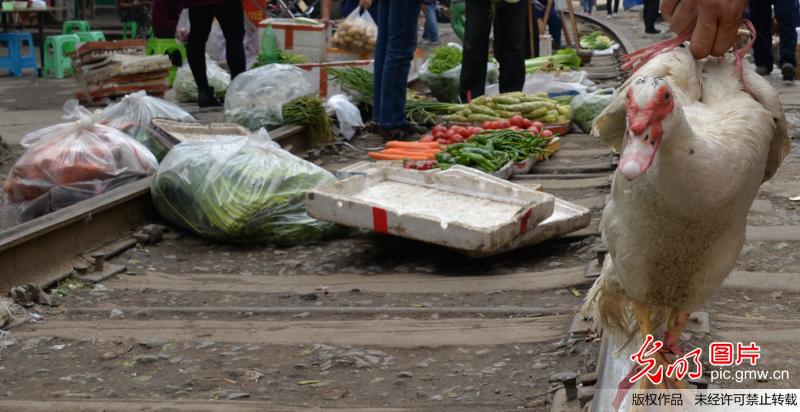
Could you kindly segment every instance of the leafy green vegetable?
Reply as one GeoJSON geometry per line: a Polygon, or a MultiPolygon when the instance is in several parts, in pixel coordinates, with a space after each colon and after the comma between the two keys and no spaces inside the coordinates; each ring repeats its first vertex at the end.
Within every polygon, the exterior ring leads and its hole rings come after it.
{"type": "Polygon", "coordinates": [[[565,48],[559,50],[556,54],[549,56],[545,56],[526,60],[525,64],[527,73],[544,71],[575,70],[579,69],[581,65],[581,61],[580,57],[574,49],[569,48],[565,48]]]}
{"type": "Polygon", "coordinates": [[[339,229],[336,225],[315,220],[306,214],[304,202],[306,191],[319,185],[335,182],[335,178],[328,172],[311,163],[296,157],[255,135],[251,137],[220,138],[213,141],[183,143],[172,149],[162,163],[152,185],[152,197],[157,210],[168,220],[203,236],[219,240],[242,243],[262,243],[295,244],[313,241],[332,235],[339,229]]]}
{"type": "Polygon", "coordinates": [[[430,58],[429,69],[433,74],[441,74],[445,72],[461,65],[463,54],[461,48],[445,46],[435,49],[430,58]]]}
{"type": "Polygon", "coordinates": [[[278,51],[277,61],[273,62],[268,61],[269,59],[265,54],[261,53],[257,56],[257,59],[250,68],[252,69],[263,66],[267,64],[273,63],[282,64],[304,64],[308,63],[308,59],[305,56],[281,50],[278,51]]]}
{"type": "Polygon", "coordinates": [[[571,103],[572,118],[579,127],[586,133],[590,133],[594,119],[610,104],[614,97],[614,93],[613,89],[604,89],[593,93],[585,93],[575,96],[571,103]]]}
{"type": "Polygon", "coordinates": [[[282,106],[282,119],[278,119],[265,111],[254,110],[242,111],[230,111],[225,113],[225,120],[239,124],[253,131],[263,128],[270,130],[285,124],[305,125],[311,130],[316,142],[327,142],[332,138],[331,121],[322,103],[317,97],[310,95],[293,99],[282,106]]]}
{"type": "Polygon", "coordinates": [[[582,36],[580,39],[580,46],[584,48],[595,50],[603,50],[607,49],[612,46],[613,42],[610,38],[599,31],[596,31],[586,36],[582,36]]]}

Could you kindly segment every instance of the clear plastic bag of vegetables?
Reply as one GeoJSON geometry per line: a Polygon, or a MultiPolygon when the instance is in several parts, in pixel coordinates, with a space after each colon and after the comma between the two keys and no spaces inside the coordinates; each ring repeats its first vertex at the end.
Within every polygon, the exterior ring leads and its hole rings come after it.
{"type": "Polygon", "coordinates": [[[616,93],[613,88],[602,89],[592,93],[582,93],[576,96],[572,99],[571,106],[572,117],[575,123],[586,133],[590,133],[594,119],[606,108],[615,97],[616,93]]]}
{"type": "Polygon", "coordinates": [[[108,106],[98,115],[97,122],[124,132],[149,149],[158,159],[162,159],[167,152],[167,148],[156,139],[148,130],[151,120],[155,118],[160,118],[181,121],[195,121],[192,116],[178,105],[162,99],[148,95],[143,90],[126,96],[118,102],[108,106]]]}
{"type": "Polygon", "coordinates": [[[79,105],[77,101],[71,100],[64,105],[66,123],[51,126],[26,135],[21,143],[26,150],[11,169],[3,185],[6,202],[18,221],[25,221],[90,198],[120,185],[154,173],[158,166],[156,159],[147,148],[121,131],[96,123],[99,112],[91,113],[79,105]]]}
{"type": "Polygon", "coordinates": [[[367,10],[357,6],[339,25],[331,40],[333,46],[343,50],[359,52],[370,52],[374,51],[377,38],[377,26],[370,14],[367,10]]]}
{"type": "Polygon", "coordinates": [[[228,89],[225,99],[225,117],[226,121],[237,123],[251,130],[257,130],[263,127],[268,129],[283,123],[282,108],[284,104],[296,98],[314,93],[314,89],[305,76],[303,70],[295,66],[278,64],[270,64],[243,73],[236,77],[228,89]]]}
{"type": "MultiPolygon", "coordinates": [[[[194,103],[198,101],[198,88],[187,61],[184,65],[177,70],[175,80],[173,84],[178,102],[185,103],[194,103]]],[[[219,97],[225,96],[231,82],[230,74],[223,69],[206,55],[206,72],[209,84],[214,90],[215,94],[219,97]]]]}
{"type": "Polygon", "coordinates": [[[171,150],[162,163],[152,185],[152,197],[157,210],[169,221],[203,236],[217,240],[241,243],[297,244],[315,241],[336,234],[340,226],[310,218],[305,211],[305,194],[308,189],[337,180],[331,173],[284,150],[270,140],[268,134],[262,130],[257,135],[245,137],[222,136],[210,141],[182,143],[171,150]]]}
{"type": "Polygon", "coordinates": [[[454,103],[460,101],[460,83],[461,63],[463,55],[462,46],[451,43],[446,46],[435,49],[431,55],[420,68],[418,72],[419,78],[430,89],[432,94],[438,101],[448,103],[454,103]]]}

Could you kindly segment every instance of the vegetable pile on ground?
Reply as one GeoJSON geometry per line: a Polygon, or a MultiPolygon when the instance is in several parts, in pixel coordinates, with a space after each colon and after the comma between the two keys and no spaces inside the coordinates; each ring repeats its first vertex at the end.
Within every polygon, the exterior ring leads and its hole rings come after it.
{"type": "Polygon", "coordinates": [[[574,49],[569,48],[565,48],[559,50],[556,54],[552,55],[529,59],[525,61],[526,73],[541,72],[549,72],[565,70],[578,70],[581,65],[581,58],[574,49]]]}
{"type": "Polygon", "coordinates": [[[162,163],[152,185],[152,199],[159,212],[169,221],[206,237],[230,242],[293,244],[309,242],[334,234],[338,226],[310,218],[305,211],[305,192],[319,185],[335,182],[335,177],[324,169],[290,154],[263,135],[245,137],[226,137],[211,141],[185,142],[172,149],[162,163]]]}
{"type": "Polygon", "coordinates": [[[436,155],[437,166],[444,170],[457,164],[472,167],[487,173],[495,173],[510,163],[524,162],[529,159],[544,154],[547,143],[546,138],[527,130],[518,130],[505,129],[501,130],[486,130],[477,134],[464,143],[458,143],[447,146],[444,151],[436,155]]]}
{"type": "Polygon", "coordinates": [[[458,112],[444,117],[447,121],[475,123],[500,119],[509,119],[516,115],[532,121],[539,121],[545,124],[564,124],[569,122],[571,118],[569,103],[561,99],[550,99],[545,93],[529,95],[521,92],[511,92],[492,97],[484,96],[475,99],[458,112]]]}
{"type": "Polygon", "coordinates": [[[449,45],[435,49],[429,58],[419,70],[419,79],[426,84],[431,91],[432,95],[440,102],[456,102],[460,100],[460,84],[461,62],[463,55],[461,48],[456,45],[449,45]]]}
{"type": "Polygon", "coordinates": [[[580,41],[580,47],[593,50],[603,50],[607,49],[611,47],[613,43],[611,39],[603,33],[599,31],[595,31],[590,34],[585,36],[581,36],[580,41]]]}
{"type": "MultiPolygon", "coordinates": [[[[358,103],[370,107],[373,103],[373,74],[363,68],[355,67],[343,67],[341,68],[330,68],[329,73],[341,85],[342,89],[358,103]]],[[[464,107],[460,104],[446,103],[427,100],[416,95],[415,91],[407,90],[407,95],[405,111],[407,119],[422,124],[434,124],[444,115],[456,113],[464,107]]]]}
{"type": "Polygon", "coordinates": [[[252,69],[264,66],[265,65],[273,63],[284,64],[303,64],[308,63],[308,59],[305,56],[282,50],[278,50],[277,60],[273,62],[268,61],[268,57],[264,53],[259,53],[256,60],[250,68],[252,69]]]}
{"type": "Polygon", "coordinates": [[[368,155],[375,160],[434,160],[436,154],[442,150],[439,144],[435,142],[423,142],[389,141],[384,144],[385,149],[377,152],[369,152],[368,155]]]}

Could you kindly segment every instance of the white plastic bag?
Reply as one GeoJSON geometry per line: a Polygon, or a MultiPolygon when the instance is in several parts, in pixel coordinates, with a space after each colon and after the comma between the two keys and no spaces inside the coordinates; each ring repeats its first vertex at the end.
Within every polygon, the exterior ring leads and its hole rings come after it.
{"type": "Polygon", "coordinates": [[[526,94],[547,93],[551,95],[575,95],[583,92],[591,87],[580,83],[576,83],[559,81],[557,77],[552,74],[546,73],[537,73],[527,75],[523,90],[526,94]]]}
{"type": "Polygon", "coordinates": [[[340,130],[344,138],[347,140],[351,139],[356,133],[356,128],[365,126],[359,109],[343,94],[331,96],[326,103],[328,111],[334,112],[338,121],[340,130]]]}
{"type": "Polygon", "coordinates": [[[234,122],[253,130],[257,130],[262,127],[276,126],[282,123],[282,108],[285,103],[296,98],[312,94],[315,90],[305,76],[303,70],[292,65],[270,64],[246,72],[236,77],[228,89],[225,99],[225,120],[234,122]]]}
{"type": "Polygon", "coordinates": [[[332,44],[336,47],[343,50],[359,52],[370,52],[374,51],[377,38],[377,26],[368,11],[358,7],[350,13],[345,20],[340,23],[332,38],[332,44]]]}
{"type": "Polygon", "coordinates": [[[166,147],[157,140],[148,130],[152,119],[161,118],[182,121],[196,121],[192,116],[178,105],[159,98],[147,95],[144,90],[124,96],[119,102],[107,106],[98,116],[97,122],[124,132],[146,147],[159,159],[163,158],[167,151],[166,147]]]}
{"type": "MultiPolygon", "coordinates": [[[[260,43],[258,29],[249,19],[245,18],[244,24],[245,30],[244,47],[246,63],[246,67],[251,67],[256,61],[258,56],[260,43]]],[[[221,63],[226,61],[226,42],[222,31],[217,21],[214,21],[210,35],[206,45],[206,52],[211,59],[221,63]]]]}
{"type": "MultiPolygon", "coordinates": [[[[183,66],[178,69],[176,75],[175,80],[173,84],[178,102],[185,103],[193,103],[198,101],[198,88],[187,61],[183,66]]],[[[224,96],[231,82],[230,74],[220,67],[217,63],[210,59],[207,54],[206,59],[206,72],[209,84],[214,90],[216,96],[224,96]]]]}
{"type": "Polygon", "coordinates": [[[305,209],[305,192],[317,186],[337,181],[331,173],[284,150],[270,140],[268,134],[262,130],[257,135],[245,137],[221,136],[215,140],[198,142],[185,142],[172,149],[162,163],[152,185],[152,198],[157,209],[167,220],[201,235],[220,240],[241,243],[265,243],[294,244],[310,242],[332,234],[338,227],[333,224],[316,220],[308,216],[305,209]]]}
{"type": "Polygon", "coordinates": [[[25,221],[92,197],[120,185],[153,173],[158,165],[155,157],[144,146],[117,129],[97,124],[99,112],[91,113],[73,99],[64,104],[66,123],[51,126],[29,134],[22,139],[21,144],[27,149],[16,162],[6,178],[3,188],[7,203],[13,208],[18,221],[25,221]]]}
{"type": "Polygon", "coordinates": [[[187,44],[189,36],[190,30],[190,23],[188,13],[188,9],[185,9],[181,12],[176,29],[176,40],[183,44],[187,44]]]}

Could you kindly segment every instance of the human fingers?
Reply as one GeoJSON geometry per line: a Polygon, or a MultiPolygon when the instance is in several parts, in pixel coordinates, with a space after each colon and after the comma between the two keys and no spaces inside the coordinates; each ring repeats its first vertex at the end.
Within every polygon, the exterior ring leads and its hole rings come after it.
{"type": "Polygon", "coordinates": [[[365,9],[366,9],[370,8],[372,4],[372,0],[360,0],[359,2],[359,6],[365,9]]]}
{"type": "Polygon", "coordinates": [[[695,24],[697,20],[698,14],[697,0],[681,0],[676,6],[670,21],[670,30],[677,34],[682,34],[691,29],[695,24]]]}
{"type": "Polygon", "coordinates": [[[714,43],[711,52],[711,56],[722,56],[732,47],[737,40],[739,24],[735,24],[730,22],[726,22],[722,21],[718,27],[714,43]]]}
{"type": "Polygon", "coordinates": [[[677,6],[680,2],[680,0],[662,0],[660,3],[660,7],[661,13],[665,20],[670,21],[677,6]]]}
{"type": "Polygon", "coordinates": [[[712,3],[702,8],[698,12],[697,23],[692,34],[690,46],[690,50],[695,59],[702,59],[709,56],[715,43],[719,24],[720,9],[716,3],[712,3]]]}

